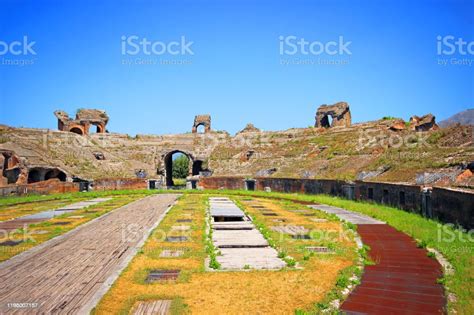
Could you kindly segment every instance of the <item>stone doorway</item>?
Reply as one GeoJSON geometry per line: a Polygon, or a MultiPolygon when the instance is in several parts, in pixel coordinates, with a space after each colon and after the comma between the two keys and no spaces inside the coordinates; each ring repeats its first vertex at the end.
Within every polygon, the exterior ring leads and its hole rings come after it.
{"type": "Polygon", "coordinates": [[[190,155],[182,151],[176,150],[170,152],[166,155],[164,159],[165,169],[165,183],[168,188],[174,188],[178,187],[185,186],[186,176],[192,175],[192,171],[194,167],[193,160],[190,155]],[[187,165],[183,168],[184,160],[185,158],[187,161],[187,165]]]}

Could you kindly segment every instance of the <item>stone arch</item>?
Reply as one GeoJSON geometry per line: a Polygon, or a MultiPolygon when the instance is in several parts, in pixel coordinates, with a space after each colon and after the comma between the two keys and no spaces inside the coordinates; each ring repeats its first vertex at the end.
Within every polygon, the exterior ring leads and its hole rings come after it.
{"type": "Polygon", "coordinates": [[[89,127],[89,132],[88,132],[89,134],[98,133],[104,133],[105,131],[105,126],[99,123],[91,123],[89,127]],[[90,129],[91,128],[95,128],[95,131],[94,129],[90,129]],[[91,133],[90,130],[93,130],[91,133]]]}
{"type": "Polygon", "coordinates": [[[103,133],[105,132],[105,128],[104,126],[100,124],[96,124],[95,127],[96,125],[96,132],[99,133],[103,133]]]}
{"type": "Polygon", "coordinates": [[[196,133],[205,133],[206,131],[206,127],[204,123],[200,123],[202,124],[198,124],[196,127],[196,133]]]}
{"type": "Polygon", "coordinates": [[[192,175],[193,165],[194,161],[194,157],[189,153],[182,150],[176,149],[177,150],[172,150],[165,154],[163,158],[164,172],[165,182],[168,187],[174,186],[172,175],[172,156],[177,153],[180,153],[184,155],[188,158],[189,163],[188,168],[188,175],[192,175]]]}
{"type": "Polygon", "coordinates": [[[29,170],[28,175],[28,183],[35,183],[43,180],[44,178],[44,174],[42,174],[41,170],[34,168],[36,169],[33,169],[29,170]]]}
{"type": "Polygon", "coordinates": [[[80,134],[78,135],[82,135],[84,134],[84,130],[83,132],[82,128],[78,127],[72,127],[69,131],[73,133],[80,134]]]}
{"type": "Polygon", "coordinates": [[[58,169],[51,169],[45,173],[44,180],[55,178],[59,179],[61,181],[66,181],[67,177],[67,175],[62,171],[58,169]]]}
{"type": "Polygon", "coordinates": [[[204,133],[210,132],[211,130],[211,119],[210,115],[198,115],[196,116],[195,117],[193,127],[192,129],[192,133],[197,133],[198,131],[198,127],[200,126],[204,126],[204,133]]]}
{"type": "Polygon", "coordinates": [[[65,181],[67,180],[67,176],[65,172],[57,168],[41,167],[34,167],[28,170],[28,178],[27,182],[30,183],[34,183],[51,179],[55,178],[60,180],[61,181],[65,181]]]}
{"type": "Polygon", "coordinates": [[[197,175],[201,174],[200,173],[203,169],[203,161],[201,160],[197,160],[197,159],[193,161],[192,168],[192,174],[193,176],[197,175]]]}
{"type": "Polygon", "coordinates": [[[346,102],[340,102],[333,105],[323,105],[318,108],[315,119],[316,119],[315,126],[320,128],[341,127],[349,127],[351,124],[351,116],[349,106],[346,102]]]}

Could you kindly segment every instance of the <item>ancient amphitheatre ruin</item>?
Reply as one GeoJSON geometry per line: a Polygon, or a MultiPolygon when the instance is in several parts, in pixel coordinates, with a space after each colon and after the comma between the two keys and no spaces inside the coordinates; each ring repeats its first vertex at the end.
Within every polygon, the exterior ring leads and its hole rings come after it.
{"type": "Polygon", "coordinates": [[[107,130],[109,117],[104,110],[80,109],[73,118],[61,110],[55,111],[59,130],[35,129],[0,126],[0,191],[3,198],[0,207],[0,279],[0,313],[92,313],[96,314],[267,313],[427,314],[452,313],[468,314],[474,308],[472,281],[473,239],[468,230],[474,228],[474,155],[472,126],[460,124],[439,128],[433,115],[413,116],[407,121],[387,116],[376,121],[352,124],[349,103],[318,106],[314,118],[307,119],[314,127],[265,132],[250,123],[235,135],[212,129],[210,114],[196,115],[188,133],[171,135],[126,135],[107,130]],[[173,176],[174,156],[178,152],[189,159],[185,185],[177,185],[173,176]],[[461,236],[450,242],[443,234],[461,236]]]}

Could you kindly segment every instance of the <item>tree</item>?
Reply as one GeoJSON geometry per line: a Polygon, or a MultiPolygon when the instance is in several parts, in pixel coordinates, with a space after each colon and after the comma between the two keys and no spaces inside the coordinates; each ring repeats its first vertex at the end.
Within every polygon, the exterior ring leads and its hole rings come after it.
{"type": "Polygon", "coordinates": [[[172,172],[173,178],[185,178],[187,177],[189,172],[188,171],[189,161],[187,156],[183,154],[181,154],[181,155],[174,159],[172,163],[172,172]]]}

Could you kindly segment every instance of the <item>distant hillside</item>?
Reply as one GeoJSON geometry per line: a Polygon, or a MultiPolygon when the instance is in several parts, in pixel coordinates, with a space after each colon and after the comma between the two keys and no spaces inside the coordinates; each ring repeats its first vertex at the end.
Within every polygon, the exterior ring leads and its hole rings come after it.
{"type": "Polygon", "coordinates": [[[441,127],[446,127],[455,124],[459,123],[462,125],[474,125],[474,109],[469,109],[458,113],[454,115],[449,118],[439,122],[438,125],[441,127]]]}

